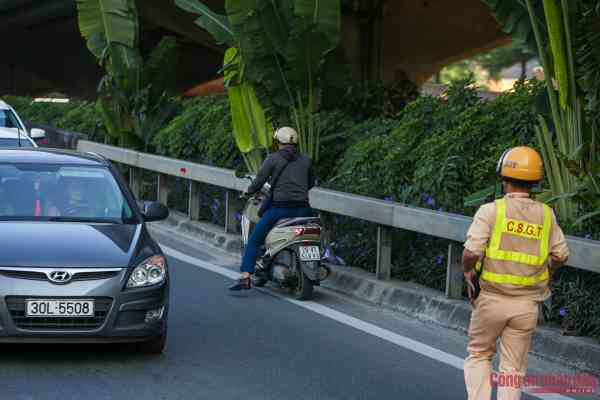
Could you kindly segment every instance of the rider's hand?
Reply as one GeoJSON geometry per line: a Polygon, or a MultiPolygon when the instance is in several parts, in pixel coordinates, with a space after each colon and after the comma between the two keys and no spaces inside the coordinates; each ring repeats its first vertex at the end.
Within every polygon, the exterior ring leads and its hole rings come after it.
{"type": "Polygon", "coordinates": [[[477,280],[476,274],[474,269],[469,270],[471,271],[465,272],[464,273],[464,277],[467,284],[468,294],[469,299],[472,305],[473,303],[476,290],[474,282],[476,278],[477,280]]]}

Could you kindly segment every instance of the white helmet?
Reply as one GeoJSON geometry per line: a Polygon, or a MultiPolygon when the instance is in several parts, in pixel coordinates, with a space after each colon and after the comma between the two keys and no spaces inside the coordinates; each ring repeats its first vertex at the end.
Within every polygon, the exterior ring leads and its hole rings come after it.
{"type": "Polygon", "coordinates": [[[283,127],[276,130],[274,134],[274,140],[281,144],[298,144],[298,133],[293,128],[289,127],[283,127]]]}

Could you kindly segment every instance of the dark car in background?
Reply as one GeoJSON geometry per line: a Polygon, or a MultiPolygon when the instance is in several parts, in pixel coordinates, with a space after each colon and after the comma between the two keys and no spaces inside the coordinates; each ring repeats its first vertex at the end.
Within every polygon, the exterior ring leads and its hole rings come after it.
{"type": "Polygon", "coordinates": [[[96,155],[54,150],[28,149],[0,149],[0,342],[136,342],[139,349],[151,353],[161,353],[166,341],[169,300],[169,276],[167,262],[160,248],[150,235],[144,222],[167,218],[167,208],[159,203],[147,203],[140,209],[120,174],[108,161],[96,155]]]}

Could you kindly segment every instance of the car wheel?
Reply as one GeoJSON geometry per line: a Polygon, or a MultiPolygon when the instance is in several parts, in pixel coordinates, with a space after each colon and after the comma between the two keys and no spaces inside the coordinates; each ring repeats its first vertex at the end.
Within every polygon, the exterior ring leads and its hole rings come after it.
{"type": "Polygon", "coordinates": [[[167,333],[166,329],[161,335],[155,338],[148,341],[143,342],[139,344],[139,349],[141,353],[148,354],[162,354],[166,344],[167,333]]]}

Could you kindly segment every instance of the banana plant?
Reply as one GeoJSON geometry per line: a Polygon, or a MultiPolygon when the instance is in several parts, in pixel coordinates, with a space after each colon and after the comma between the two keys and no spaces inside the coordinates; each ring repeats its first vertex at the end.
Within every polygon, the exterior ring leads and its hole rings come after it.
{"type": "Polygon", "coordinates": [[[179,51],[177,42],[174,37],[167,36],[162,38],[158,45],[152,50],[141,68],[141,88],[128,99],[135,135],[144,143],[144,151],[149,151],[153,139],[157,132],[166,125],[167,121],[171,119],[176,111],[177,105],[173,98],[167,94],[167,90],[176,75],[176,70],[179,51]]]}
{"type": "Polygon", "coordinates": [[[269,149],[272,144],[272,136],[273,128],[271,123],[267,118],[253,87],[243,79],[243,65],[236,48],[230,48],[226,51],[224,61],[225,79],[231,110],[234,139],[238,148],[242,154],[249,171],[256,174],[262,163],[264,151],[269,149]]]}
{"type": "Polygon", "coordinates": [[[557,208],[561,217],[567,220],[574,220],[577,210],[575,203],[567,198],[559,198],[562,194],[574,192],[577,184],[576,177],[571,174],[564,159],[571,159],[583,145],[584,131],[586,129],[581,97],[578,92],[574,55],[573,16],[575,4],[566,0],[543,0],[543,4],[547,37],[543,36],[540,22],[535,16],[533,0],[526,0],[530,16],[531,24],[536,40],[540,60],[545,72],[546,85],[552,120],[550,124],[543,115],[539,115],[539,124],[536,128],[536,135],[545,163],[548,180],[554,197],[558,199],[557,208]]]}
{"type": "Polygon", "coordinates": [[[77,0],[79,27],[90,51],[97,59],[105,73],[98,86],[98,104],[110,141],[123,147],[142,148],[147,150],[154,134],[172,115],[175,108],[173,103],[166,93],[166,89],[174,75],[177,57],[177,41],[172,37],[164,37],[151,53],[145,64],[142,59],[138,46],[138,16],[134,0],[77,0]]]}
{"type": "Polygon", "coordinates": [[[339,0],[324,1],[312,0],[258,0],[250,2],[241,0],[225,0],[226,16],[215,13],[198,0],[175,0],[176,4],[183,9],[200,16],[195,22],[210,33],[217,42],[226,43],[237,48],[239,58],[242,62],[244,82],[252,86],[259,102],[265,105],[270,115],[280,124],[291,123],[295,125],[299,133],[301,150],[307,153],[314,159],[318,159],[319,138],[317,121],[313,115],[317,105],[319,79],[325,57],[336,47],[340,39],[341,5],[339,0]]]}
{"type": "Polygon", "coordinates": [[[103,115],[108,134],[120,145],[127,147],[136,146],[139,142],[134,130],[134,124],[131,114],[129,99],[140,90],[141,76],[140,70],[141,62],[141,57],[137,47],[138,35],[138,18],[134,0],[77,0],[78,18],[80,32],[86,40],[87,47],[98,60],[99,64],[105,69],[105,74],[99,85],[99,105],[103,115]]]}
{"type": "MultiPolygon", "coordinates": [[[[225,44],[232,46],[225,52],[223,69],[225,77],[225,85],[229,99],[233,129],[233,134],[236,144],[242,155],[249,172],[256,174],[262,163],[265,153],[270,149],[272,142],[272,125],[257,95],[255,87],[248,78],[247,60],[242,57],[241,37],[236,34],[231,22],[237,19],[223,15],[214,12],[201,2],[194,0],[176,0],[176,4],[181,8],[191,13],[199,15],[195,22],[210,33],[218,44],[225,44]]],[[[226,10],[234,9],[237,5],[226,1],[226,10]]],[[[236,16],[245,10],[236,10],[236,16]]]]}
{"type": "Polygon", "coordinates": [[[593,121],[598,113],[594,98],[589,92],[598,91],[599,76],[596,55],[600,54],[593,44],[598,41],[599,19],[587,18],[588,24],[580,24],[585,0],[481,0],[487,4],[502,27],[516,39],[524,41],[535,48],[545,73],[547,95],[550,111],[549,115],[539,115],[536,130],[536,139],[544,160],[546,175],[550,188],[549,193],[545,193],[540,197],[556,202],[557,212],[561,218],[571,221],[576,219],[578,203],[590,207],[589,203],[582,203],[578,192],[590,193],[587,188],[595,189],[598,178],[597,128],[587,120],[583,103],[586,97],[593,109],[587,110],[593,121]],[[581,36],[587,37],[587,45],[580,48],[581,36]],[[580,64],[583,60],[587,67],[582,73],[580,64]],[[577,59],[577,48],[582,52],[577,59]]]}

